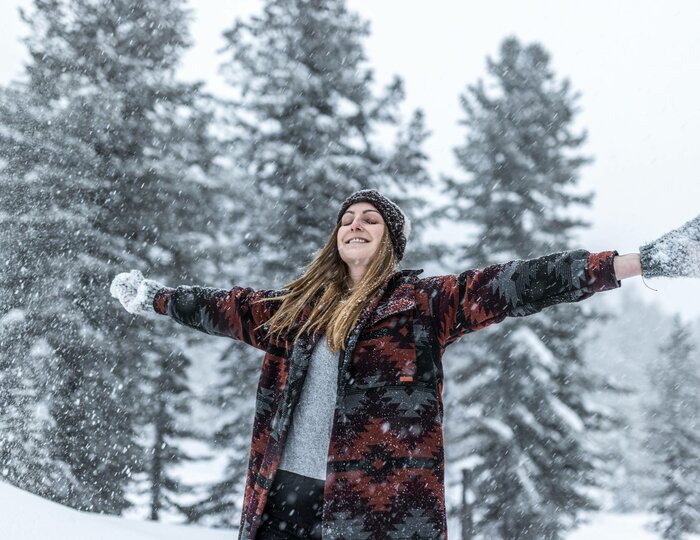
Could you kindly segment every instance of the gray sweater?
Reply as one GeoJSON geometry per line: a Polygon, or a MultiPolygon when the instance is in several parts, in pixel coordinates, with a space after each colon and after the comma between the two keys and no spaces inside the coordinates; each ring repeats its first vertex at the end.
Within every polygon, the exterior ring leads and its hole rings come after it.
{"type": "Polygon", "coordinates": [[[328,350],[325,334],[316,343],[310,362],[309,368],[298,403],[295,409],[279,468],[305,476],[323,480],[326,478],[326,468],[336,396],[339,354],[328,350]]]}

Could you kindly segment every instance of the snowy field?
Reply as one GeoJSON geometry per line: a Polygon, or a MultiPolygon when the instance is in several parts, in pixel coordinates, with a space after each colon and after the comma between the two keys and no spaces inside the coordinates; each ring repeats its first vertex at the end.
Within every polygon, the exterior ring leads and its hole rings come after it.
{"type": "Polygon", "coordinates": [[[46,500],[22,490],[0,483],[0,508],[4,508],[0,515],[0,537],[4,540],[93,540],[97,538],[101,540],[233,540],[238,534],[230,530],[215,530],[192,526],[180,526],[133,520],[80,512],[46,500]]]}
{"type": "MultiPolygon", "coordinates": [[[[4,509],[0,516],[0,529],[3,539],[14,540],[92,540],[96,537],[105,540],[231,540],[237,537],[237,532],[229,530],[215,530],[192,526],[179,526],[124,519],[81,512],[51,502],[16,488],[0,483],[0,508],[4,509]]],[[[591,523],[572,533],[567,540],[659,540],[659,536],[649,532],[645,526],[650,520],[650,516],[645,514],[602,514],[593,517],[591,523]]],[[[690,536],[685,540],[700,540],[700,536],[690,536]]]]}
{"type": "MultiPolygon", "coordinates": [[[[582,527],[570,534],[567,540],[660,540],[661,536],[652,532],[648,524],[653,520],[649,514],[637,513],[627,514],[599,514],[591,517],[591,523],[582,527]]],[[[700,536],[694,535],[687,535],[684,540],[699,540],[700,536]]]]}

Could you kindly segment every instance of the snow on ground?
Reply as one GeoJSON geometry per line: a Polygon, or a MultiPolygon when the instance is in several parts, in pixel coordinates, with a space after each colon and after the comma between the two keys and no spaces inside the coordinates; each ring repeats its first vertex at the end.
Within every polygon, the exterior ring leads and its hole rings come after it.
{"type": "MultiPolygon", "coordinates": [[[[230,530],[215,530],[192,526],[169,525],[80,512],[46,500],[6,484],[0,482],[0,524],[1,538],[10,540],[93,540],[97,538],[105,540],[232,540],[237,537],[237,532],[230,530]]],[[[566,540],[660,540],[659,536],[650,531],[647,525],[651,520],[651,515],[642,513],[612,514],[592,514],[590,523],[571,533],[566,540]]],[[[699,535],[689,535],[685,540],[700,540],[699,535]]],[[[450,537],[458,537],[458,531],[450,531],[450,537]]]]}
{"type": "Polygon", "coordinates": [[[192,526],[169,525],[80,512],[46,500],[6,484],[0,482],[0,537],[9,540],[93,540],[97,538],[105,540],[232,540],[237,537],[237,532],[230,530],[215,530],[192,526]]]}
{"type": "MultiPolygon", "coordinates": [[[[653,520],[653,515],[642,513],[617,514],[607,513],[591,514],[589,524],[583,525],[568,536],[566,540],[660,540],[661,536],[653,532],[649,526],[653,520]]],[[[687,535],[684,540],[700,540],[700,535],[687,535]]]]}

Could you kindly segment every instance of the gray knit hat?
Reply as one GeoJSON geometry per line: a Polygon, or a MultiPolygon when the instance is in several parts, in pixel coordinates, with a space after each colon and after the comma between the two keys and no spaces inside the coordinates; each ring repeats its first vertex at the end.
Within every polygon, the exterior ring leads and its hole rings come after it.
{"type": "Polygon", "coordinates": [[[403,257],[407,239],[410,233],[411,224],[409,219],[395,203],[374,189],[365,189],[357,191],[349,196],[343,203],[338,214],[337,223],[341,220],[343,215],[350,205],[360,202],[368,202],[374,205],[382,216],[388,228],[390,238],[399,262],[403,257]]]}

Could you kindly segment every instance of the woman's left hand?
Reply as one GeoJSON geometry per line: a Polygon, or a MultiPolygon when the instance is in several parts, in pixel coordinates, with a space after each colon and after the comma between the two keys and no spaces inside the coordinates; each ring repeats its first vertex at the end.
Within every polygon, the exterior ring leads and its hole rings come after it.
{"type": "Polygon", "coordinates": [[[671,231],[651,242],[640,247],[640,258],[642,269],[642,276],[646,278],[653,277],[689,277],[700,278],[700,215],[678,228],[671,231]]]}

